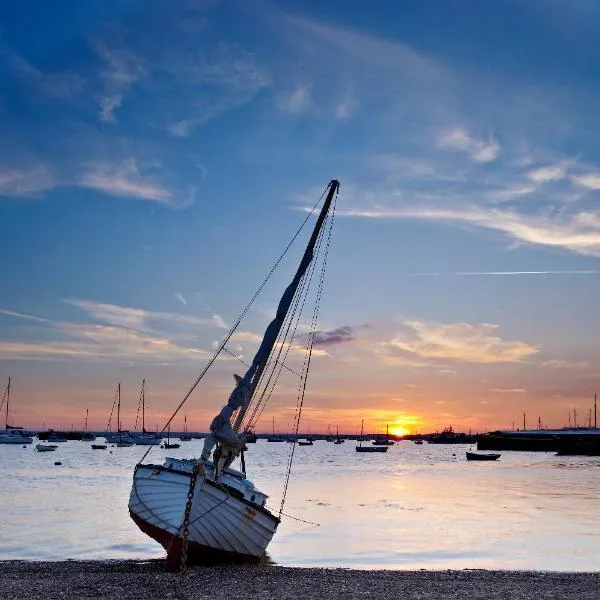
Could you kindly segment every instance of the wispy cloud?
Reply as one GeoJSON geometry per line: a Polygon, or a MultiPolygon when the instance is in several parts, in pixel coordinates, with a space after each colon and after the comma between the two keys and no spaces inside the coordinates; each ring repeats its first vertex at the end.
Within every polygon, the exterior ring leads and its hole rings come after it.
{"type": "Polygon", "coordinates": [[[95,52],[105,62],[105,67],[101,74],[101,78],[104,83],[104,90],[97,98],[100,108],[100,119],[106,122],[116,122],[114,111],[121,105],[124,96],[132,85],[146,76],[147,71],[138,58],[128,49],[111,47],[101,40],[92,40],[91,45],[95,52]]]}
{"type": "Polygon", "coordinates": [[[315,331],[313,344],[316,346],[328,346],[348,342],[354,340],[354,329],[350,326],[344,326],[328,331],[315,331]]]}
{"type": "Polygon", "coordinates": [[[579,275],[600,274],[600,270],[547,270],[543,271],[500,271],[466,272],[453,272],[445,273],[441,272],[427,273],[408,273],[407,276],[424,277],[464,276],[500,276],[545,275],[579,275]]]}
{"type": "MultiPolygon", "coordinates": [[[[140,359],[157,360],[165,362],[181,359],[204,359],[210,357],[211,353],[199,348],[181,345],[165,334],[151,333],[146,321],[137,309],[125,309],[120,312],[112,305],[98,305],[105,308],[105,312],[117,316],[105,318],[107,322],[116,321],[116,325],[85,324],[56,321],[13,311],[0,310],[0,314],[39,323],[42,328],[42,335],[51,340],[28,341],[14,340],[0,340],[0,357],[7,359],[64,359],[68,358],[113,360],[118,359],[136,360],[140,359]]],[[[171,313],[158,313],[158,319],[165,318],[173,320],[171,313]]],[[[182,315],[175,315],[175,320],[179,319],[182,315]]]]}
{"type": "Polygon", "coordinates": [[[398,333],[388,344],[407,353],[424,357],[448,359],[476,363],[497,363],[520,362],[539,352],[540,347],[520,341],[507,341],[496,335],[498,325],[486,323],[473,324],[463,323],[451,323],[447,324],[423,321],[404,321],[404,331],[398,333]]]}
{"type": "Polygon", "coordinates": [[[600,190],[600,172],[596,172],[579,175],[574,175],[570,178],[574,183],[582,187],[592,190],[600,190]]]}
{"type": "Polygon", "coordinates": [[[87,165],[86,169],[76,182],[78,186],[97,190],[110,195],[130,197],[146,200],[155,201],[166,204],[175,204],[174,194],[162,185],[148,177],[142,175],[135,160],[130,159],[116,164],[99,162],[87,165]]]}
{"type": "Polygon", "coordinates": [[[539,184],[554,181],[558,181],[567,177],[568,163],[563,162],[558,164],[541,167],[530,171],[526,174],[529,180],[530,180],[536,184],[539,184]]]}
{"type": "Polygon", "coordinates": [[[220,315],[214,313],[211,317],[205,318],[177,313],[150,311],[143,309],[95,302],[87,300],[69,299],[68,303],[83,310],[98,321],[141,331],[154,331],[157,323],[165,323],[215,327],[219,329],[228,329],[228,326],[220,315]]]}
{"type": "Polygon", "coordinates": [[[307,83],[299,85],[290,91],[280,92],[277,97],[277,107],[283,112],[295,115],[303,113],[310,107],[312,100],[312,84],[307,83]]]}
{"type": "Polygon", "coordinates": [[[510,394],[523,394],[527,392],[525,391],[528,391],[523,388],[496,388],[489,390],[493,393],[510,394]]]}
{"type": "Polygon", "coordinates": [[[4,196],[21,197],[31,197],[53,188],[57,185],[57,181],[47,166],[40,164],[32,167],[16,169],[0,166],[0,195],[4,196]]]}
{"type": "Polygon", "coordinates": [[[5,58],[14,71],[30,85],[45,96],[58,99],[70,99],[80,93],[85,83],[84,78],[74,72],[66,71],[44,72],[36,68],[21,56],[15,52],[7,48],[0,47],[0,52],[5,58]]]}
{"type": "Polygon", "coordinates": [[[379,218],[414,219],[435,221],[460,222],[475,226],[500,232],[520,242],[564,248],[585,255],[600,256],[600,217],[594,212],[583,211],[570,215],[565,215],[563,211],[546,211],[542,213],[519,213],[515,211],[468,205],[448,208],[439,206],[427,206],[422,204],[404,206],[397,208],[386,208],[378,205],[371,208],[345,209],[337,211],[339,215],[370,218],[379,218]]]}
{"type": "Polygon", "coordinates": [[[196,86],[195,98],[187,104],[189,114],[182,118],[171,121],[167,128],[171,134],[180,137],[185,137],[196,127],[228,111],[243,105],[250,101],[262,90],[271,84],[271,75],[259,66],[252,54],[224,43],[219,46],[210,54],[172,55],[159,64],[156,68],[168,73],[178,81],[196,86]]]}
{"type": "Polygon", "coordinates": [[[188,302],[187,301],[182,294],[181,294],[177,292],[173,292],[174,296],[185,306],[187,306],[188,302]]]}
{"type": "Polygon", "coordinates": [[[498,156],[500,152],[500,146],[495,139],[491,137],[487,139],[477,139],[470,134],[466,129],[458,127],[441,132],[437,137],[436,144],[437,148],[466,152],[474,162],[481,163],[493,162],[498,156]]]}
{"type": "Polygon", "coordinates": [[[552,369],[565,369],[582,370],[586,370],[590,368],[590,363],[586,361],[574,361],[560,360],[559,359],[546,361],[541,363],[541,366],[552,369]]]}

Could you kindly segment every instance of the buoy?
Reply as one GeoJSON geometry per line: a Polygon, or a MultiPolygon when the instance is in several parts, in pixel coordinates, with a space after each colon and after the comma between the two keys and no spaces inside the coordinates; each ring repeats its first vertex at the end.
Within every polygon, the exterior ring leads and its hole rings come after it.
{"type": "Polygon", "coordinates": [[[58,461],[56,461],[55,460],[54,465],[58,466],[62,465],[62,462],[58,461]]]}

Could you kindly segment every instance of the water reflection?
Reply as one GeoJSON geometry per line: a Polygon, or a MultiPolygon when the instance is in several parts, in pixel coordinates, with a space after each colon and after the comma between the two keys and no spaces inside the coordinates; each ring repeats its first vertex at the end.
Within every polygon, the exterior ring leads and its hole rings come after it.
{"type": "MultiPolygon", "coordinates": [[[[600,524],[594,512],[600,487],[598,458],[559,457],[546,453],[504,453],[498,462],[466,462],[464,453],[468,446],[417,446],[409,442],[392,445],[386,454],[357,454],[352,444],[336,445],[316,441],[314,446],[298,448],[284,513],[319,526],[285,517],[270,547],[268,560],[282,565],[378,568],[507,568],[559,570],[596,570],[600,544],[600,524]]],[[[110,448],[105,452],[93,451],[87,442],[63,442],[55,453],[36,453],[30,448],[0,447],[1,498],[4,521],[0,547],[0,557],[55,560],[67,558],[157,558],[164,555],[163,549],[139,531],[128,517],[127,504],[133,468],[146,449],[135,448],[110,448]],[[55,459],[64,465],[54,466],[55,459]]],[[[260,441],[252,446],[246,458],[250,478],[271,495],[270,506],[279,508],[289,446],[260,441]]],[[[200,453],[201,441],[194,441],[168,455],[188,457],[200,453]]],[[[155,448],[148,457],[151,462],[161,463],[165,452],[155,448]]]]}

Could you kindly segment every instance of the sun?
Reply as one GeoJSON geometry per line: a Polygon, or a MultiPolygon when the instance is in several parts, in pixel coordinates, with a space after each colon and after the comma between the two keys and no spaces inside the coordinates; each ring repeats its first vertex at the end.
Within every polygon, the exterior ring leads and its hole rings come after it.
{"type": "Polygon", "coordinates": [[[410,431],[408,429],[402,426],[394,426],[390,428],[390,434],[394,435],[399,437],[407,435],[410,431]]]}

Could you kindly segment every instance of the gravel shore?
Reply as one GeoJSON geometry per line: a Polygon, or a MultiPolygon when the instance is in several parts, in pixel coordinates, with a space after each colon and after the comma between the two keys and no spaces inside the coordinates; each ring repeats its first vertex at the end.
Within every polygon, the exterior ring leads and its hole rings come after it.
{"type": "Polygon", "coordinates": [[[165,573],[163,561],[75,561],[53,562],[0,561],[0,597],[4,600],[92,600],[139,600],[200,599],[223,600],[251,599],[264,600],[357,600],[391,598],[414,600],[478,600],[564,599],[575,600],[600,599],[600,573],[566,573],[470,570],[430,571],[377,571],[338,569],[294,568],[270,566],[192,568],[183,579],[177,574],[165,573]]]}

